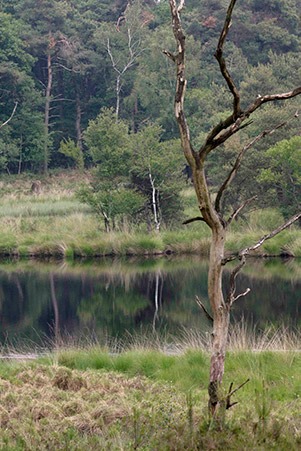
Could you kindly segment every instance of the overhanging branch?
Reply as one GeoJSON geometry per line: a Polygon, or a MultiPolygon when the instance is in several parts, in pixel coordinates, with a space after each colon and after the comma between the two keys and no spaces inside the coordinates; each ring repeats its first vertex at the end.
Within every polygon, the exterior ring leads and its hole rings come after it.
{"type": "Polygon", "coordinates": [[[241,257],[245,256],[256,250],[264,244],[264,242],[272,238],[293,224],[298,220],[301,218],[301,212],[299,212],[288,220],[288,221],[278,227],[268,234],[265,235],[259,239],[255,245],[251,246],[248,247],[240,251],[239,250],[238,256],[241,257]]]}
{"type": "Polygon", "coordinates": [[[226,265],[228,263],[237,259],[244,260],[246,256],[247,256],[260,247],[264,244],[264,242],[274,237],[280,233],[284,230],[292,225],[301,218],[301,211],[293,216],[287,221],[269,233],[260,238],[254,245],[240,250],[239,251],[229,255],[222,260],[222,265],[226,265]]]}
{"type": "Polygon", "coordinates": [[[231,273],[230,278],[230,284],[229,291],[227,296],[226,303],[229,309],[230,309],[235,301],[242,297],[246,296],[250,291],[249,287],[242,293],[236,296],[236,278],[246,262],[246,256],[250,254],[253,251],[257,250],[267,240],[272,238],[301,218],[301,212],[292,217],[287,221],[283,224],[278,227],[268,234],[259,239],[255,245],[245,248],[241,250],[237,253],[223,259],[222,263],[223,265],[238,258],[240,260],[238,265],[234,269],[231,273]]]}

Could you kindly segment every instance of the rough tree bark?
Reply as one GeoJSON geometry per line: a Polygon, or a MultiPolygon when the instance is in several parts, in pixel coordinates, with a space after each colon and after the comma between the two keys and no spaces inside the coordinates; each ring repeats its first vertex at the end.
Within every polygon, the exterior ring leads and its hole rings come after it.
{"type": "Polygon", "coordinates": [[[191,168],[193,181],[201,216],[187,221],[187,223],[197,220],[204,221],[210,227],[212,234],[209,263],[208,280],[208,294],[212,313],[207,312],[203,304],[199,301],[207,316],[212,318],[213,327],[209,385],[209,412],[214,418],[236,403],[231,404],[231,397],[241,386],[233,390],[231,386],[226,396],[221,393],[221,386],[223,377],[231,307],[236,300],[248,293],[249,289],[237,296],[235,280],[246,261],[246,256],[264,243],[267,239],[271,238],[301,217],[301,213],[296,215],[280,227],[264,237],[254,245],[239,251],[235,256],[225,257],[224,249],[227,229],[229,225],[245,206],[255,198],[248,199],[228,218],[224,218],[221,212],[221,201],[224,193],[234,178],[239,168],[245,152],[260,139],[285,124],[279,124],[272,130],[266,130],[241,150],[233,167],[217,192],[216,200],[212,203],[207,183],[205,172],[205,165],[206,159],[210,152],[217,148],[233,135],[248,125],[250,116],[265,103],[293,98],[301,93],[301,86],[289,92],[270,95],[258,96],[246,109],[242,109],[240,93],[228,70],[223,53],[224,44],[231,24],[233,10],[235,6],[236,0],[231,0],[228,7],[215,54],[222,75],[233,97],[233,105],[231,114],[224,120],[218,123],[208,134],[202,146],[198,149],[194,149],[184,111],[184,101],[187,82],[185,74],[185,60],[186,44],[180,16],[186,0],[169,0],[172,20],[172,27],[177,47],[176,54],[164,49],[164,53],[176,64],[176,87],[174,108],[175,116],[179,129],[183,151],[187,161],[191,168]],[[238,258],[238,264],[231,274],[230,281],[230,288],[228,294],[224,297],[222,287],[222,277],[224,265],[229,261],[238,258]]]}

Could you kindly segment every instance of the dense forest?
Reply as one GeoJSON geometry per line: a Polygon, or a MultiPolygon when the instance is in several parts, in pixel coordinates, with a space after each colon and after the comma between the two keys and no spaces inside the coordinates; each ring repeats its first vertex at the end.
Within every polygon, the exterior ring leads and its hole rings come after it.
{"type": "MultiPolygon", "coordinates": [[[[99,205],[92,194],[102,192],[102,204],[111,207],[101,211],[108,230],[119,213],[141,212],[147,196],[155,227],[159,229],[162,220],[174,217],[171,211],[180,210],[178,193],[185,183],[185,177],[181,176],[185,167],[179,148],[178,133],[173,114],[174,66],[161,50],[174,48],[168,0],[140,0],[63,0],[1,0],[0,27],[0,124],[8,123],[0,128],[0,169],[2,173],[17,174],[27,171],[47,173],[49,169],[72,167],[82,168],[96,166],[98,173],[92,192],[82,191],[82,198],[99,205]],[[161,197],[158,212],[154,207],[158,193],[161,197]]],[[[221,150],[210,159],[210,183],[214,186],[229,169],[238,151],[264,129],[270,130],[282,124],[273,134],[260,141],[247,153],[244,164],[226,199],[233,205],[255,194],[259,195],[259,205],[280,206],[284,215],[288,215],[300,208],[301,188],[301,132],[298,116],[301,101],[298,97],[287,103],[268,104],[256,114],[253,123],[225,144],[221,150]]],[[[300,57],[301,45],[301,0],[246,0],[238,3],[226,47],[228,66],[246,102],[261,94],[283,92],[299,85],[301,77],[300,57]]],[[[187,0],[182,16],[187,36],[188,62],[188,86],[186,110],[195,143],[201,142],[212,126],[231,111],[232,98],[213,56],[227,5],[224,0],[187,0]]]]}

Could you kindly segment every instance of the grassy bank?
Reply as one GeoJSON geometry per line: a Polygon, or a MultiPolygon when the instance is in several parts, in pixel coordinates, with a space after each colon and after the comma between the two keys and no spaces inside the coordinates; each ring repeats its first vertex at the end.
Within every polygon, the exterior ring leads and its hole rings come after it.
{"type": "MultiPolygon", "coordinates": [[[[92,215],[88,207],[77,200],[75,194],[79,184],[79,180],[83,182],[89,180],[89,174],[78,174],[73,171],[54,175],[42,180],[41,191],[38,195],[30,190],[33,180],[30,176],[14,178],[9,176],[0,182],[1,199],[0,204],[0,219],[1,223],[0,240],[0,255],[26,257],[30,256],[41,257],[53,256],[63,258],[90,257],[109,255],[149,255],[167,253],[194,253],[202,255],[208,255],[210,240],[210,232],[204,223],[196,223],[185,226],[179,226],[174,230],[162,230],[160,234],[145,232],[143,225],[139,228],[124,226],[122,230],[111,233],[104,233],[102,220],[92,215]]],[[[253,243],[270,230],[282,222],[281,215],[273,210],[262,212],[254,212],[245,221],[237,222],[229,233],[226,248],[230,252],[253,243]]],[[[263,255],[275,255],[288,254],[301,257],[301,230],[292,228],[269,241],[265,242],[260,251],[263,255]]],[[[193,190],[188,188],[183,195],[187,204],[186,217],[196,216],[198,212],[195,206],[193,190]]]]}
{"type": "Polygon", "coordinates": [[[133,350],[114,356],[98,348],[93,347],[89,349],[62,351],[39,363],[0,364],[0,449],[58,449],[79,450],[83,449],[142,450],[172,450],[223,449],[298,450],[301,445],[301,379],[301,354],[293,351],[285,352],[265,351],[261,352],[233,351],[229,353],[226,367],[225,388],[233,381],[238,385],[250,377],[250,382],[235,395],[235,400],[240,402],[227,412],[226,426],[223,432],[217,431],[208,423],[206,403],[209,357],[206,352],[191,349],[180,355],[168,355],[152,350],[133,350]]]}

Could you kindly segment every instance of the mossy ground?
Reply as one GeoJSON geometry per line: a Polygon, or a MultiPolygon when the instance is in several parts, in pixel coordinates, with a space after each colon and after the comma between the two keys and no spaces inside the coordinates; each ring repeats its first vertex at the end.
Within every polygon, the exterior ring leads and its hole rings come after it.
{"type": "Polygon", "coordinates": [[[208,422],[207,407],[207,378],[209,355],[201,351],[191,350],[181,355],[170,356],[156,351],[132,351],[113,356],[95,348],[91,349],[60,351],[42,362],[0,365],[0,449],[29,450],[63,449],[74,450],[91,449],[134,450],[217,450],[221,449],[242,450],[299,450],[301,445],[301,377],[301,355],[297,352],[233,352],[228,355],[225,382],[226,388],[231,380],[238,385],[248,376],[252,380],[234,396],[239,403],[227,412],[225,426],[221,432],[208,422]]]}

